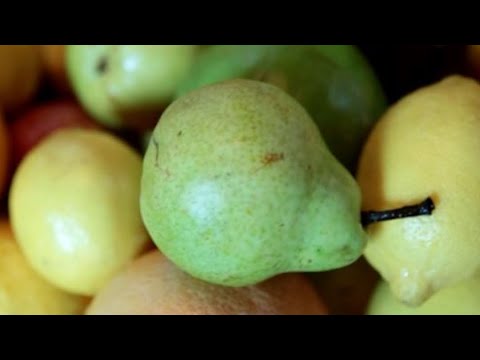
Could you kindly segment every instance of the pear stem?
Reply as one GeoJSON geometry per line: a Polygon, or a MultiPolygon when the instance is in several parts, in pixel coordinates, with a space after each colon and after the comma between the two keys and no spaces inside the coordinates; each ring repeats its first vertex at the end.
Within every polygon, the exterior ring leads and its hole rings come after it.
{"type": "Polygon", "coordinates": [[[382,211],[365,211],[361,213],[361,221],[363,226],[365,227],[373,223],[403,218],[408,217],[414,217],[424,215],[431,215],[435,207],[433,200],[429,197],[421,203],[415,205],[402,207],[397,209],[382,211]]]}

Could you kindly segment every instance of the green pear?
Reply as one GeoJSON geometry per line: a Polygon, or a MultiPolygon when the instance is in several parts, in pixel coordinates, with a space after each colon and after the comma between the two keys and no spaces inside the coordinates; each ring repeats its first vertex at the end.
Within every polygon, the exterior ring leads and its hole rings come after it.
{"type": "Polygon", "coordinates": [[[366,240],[360,220],[360,190],[350,173],[337,161],[328,149],[314,121],[298,102],[278,87],[259,81],[238,79],[219,83],[197,89],[178,99],[166,109],[156,127],[144,158],[140,200],[142,218],[154,242],[163,253],[187,273],[202,280],[226,286],[248,286],[282,273],[320,271],[342,267],[352,263],[361,256],[366,240]]]}
{"type": "Polygon", "coordinates": [[[386,108],[386,99],[381,86],[373,70],[360,51],[353,45],[217,45],[207,49],[200,54],[189,74],[180,85],[176,93],[178,97],[198,87],[234,78],[246,78],[271,83],[283,89],[296,99],[309,113],[319,128],[329,148],[341,163],[354,173],[362,145],[372,126],[386,108]]]}
{"type": "Polygon", "coordinates": [[[146,128],[154,126],[162,111],[171,100],[176,88],[186,75],[194,60],[197,48],[193,45],[69,45],[66,50],[66,59],[68,76],[77,97],[86,110],[96,119],[105,126],[112,128],[146,128]]]}

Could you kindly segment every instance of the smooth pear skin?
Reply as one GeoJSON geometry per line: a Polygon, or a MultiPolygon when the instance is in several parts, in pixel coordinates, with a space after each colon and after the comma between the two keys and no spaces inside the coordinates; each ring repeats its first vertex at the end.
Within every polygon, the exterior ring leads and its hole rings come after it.
{"type": "Polygon", "coordinates": [[[322,271],[346,266],[360,257],[365,243],[365,235],[360,224],[360,190],[352,177],[328,150],[315,123],[297,101],[275,86],[253,80],[232,80],[198,89],[176,100],[164,113],[154,131],[144,159],[141,188],[140,203],[143,220],[152,238],[161,251],[182,269],[195,277],[213,283],[230,286],[244,286],[254,284],[281,273],[304,271],[322,271]]]}

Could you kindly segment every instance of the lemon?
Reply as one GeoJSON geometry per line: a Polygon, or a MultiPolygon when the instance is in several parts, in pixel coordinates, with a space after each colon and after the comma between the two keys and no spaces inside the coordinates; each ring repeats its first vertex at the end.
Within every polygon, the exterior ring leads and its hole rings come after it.
{"type": "Polygon", "coordinates": [[[141,219],[139,205],[141,158],[133,149],[112,135],[98,130],[69,128],[56,131],[29,152],[15,173],[10,193],[9,204],[13,230],[23,251],[35,270],[55,285],[69,292],[90,296],[95,294],[107,281],[141,252],[149,239],[141,219]]]}
{"type": "Polygon", "coordinates": [[[15,240],[9,223],[7,219],[3,218],[0,221],[0,314],[7,315],[69,315],[82,314],[88,303],[88,298],[67,293],[57,288],[48,282],[35,272],[29,264],[15,240]]]}
{"type": "Polygon", "coordinates": [[[363,196],[362,211],[397,208],[406,205],[418,203],[430,196],[434,200],[435,208],[432,215],[407,218],[373,224],[367,227],[369,239],[364,253],[367,259],[389,284],[394,295],[399,301],[412,306],[419,306],[442,288],[452,286],[480,273],[480,172],[479,160],[480,148],[480,85],[472,79],[454,75],[409,94],[391,107],[378,122],[369,137],[362,152],[357,177],[363,196]]]}

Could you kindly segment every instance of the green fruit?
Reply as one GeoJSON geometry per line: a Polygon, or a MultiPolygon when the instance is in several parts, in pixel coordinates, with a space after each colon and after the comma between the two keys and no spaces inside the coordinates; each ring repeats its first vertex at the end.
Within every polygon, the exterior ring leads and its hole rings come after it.
{"type": "Polygon", "coordinates": [[[279,88],[262,82],[238,79],[215,84],[191,92],[175,101],[163,114],[154,132],[144,159],[140,200],[142,218],[152,238],[161,251],[182,269],[193,276],[212,283],[229,286],[244,286],[254,284],[281,273],[319,271],[342,267],[355,261],[361,256],[365,242],[365,235],[360,223],[360,191],[353,178],[328,150],[315,123],[299,103],[279,88]]]}
{"type": "Polygon", "coordinates": [[[172,99],[175,89],[185,76],[192,64],[196,53],[196,46],[176,45],[69,45],[66,50],[67,66],[68,75],[76,95],[81,103],[91,115],[101,123],[112,128],[142,128],[154,125],[164,108],[172,99]]]}
{"type": "Polygon", "coordinates": [[[187,92],[205,85],[234,78],[247,78],[271,83],[282,88],[297,100],[310,114],[320,129],[329,148],[333,153],[350,171],[354,172],[362,144],[373,124],[386,108],[386,100],[379,83],[372,69],[358,49],[350,45],[269,45],[221,45],[210,47],[199,56],[190,73],[177,91],[177,97],[187,92]]]}

